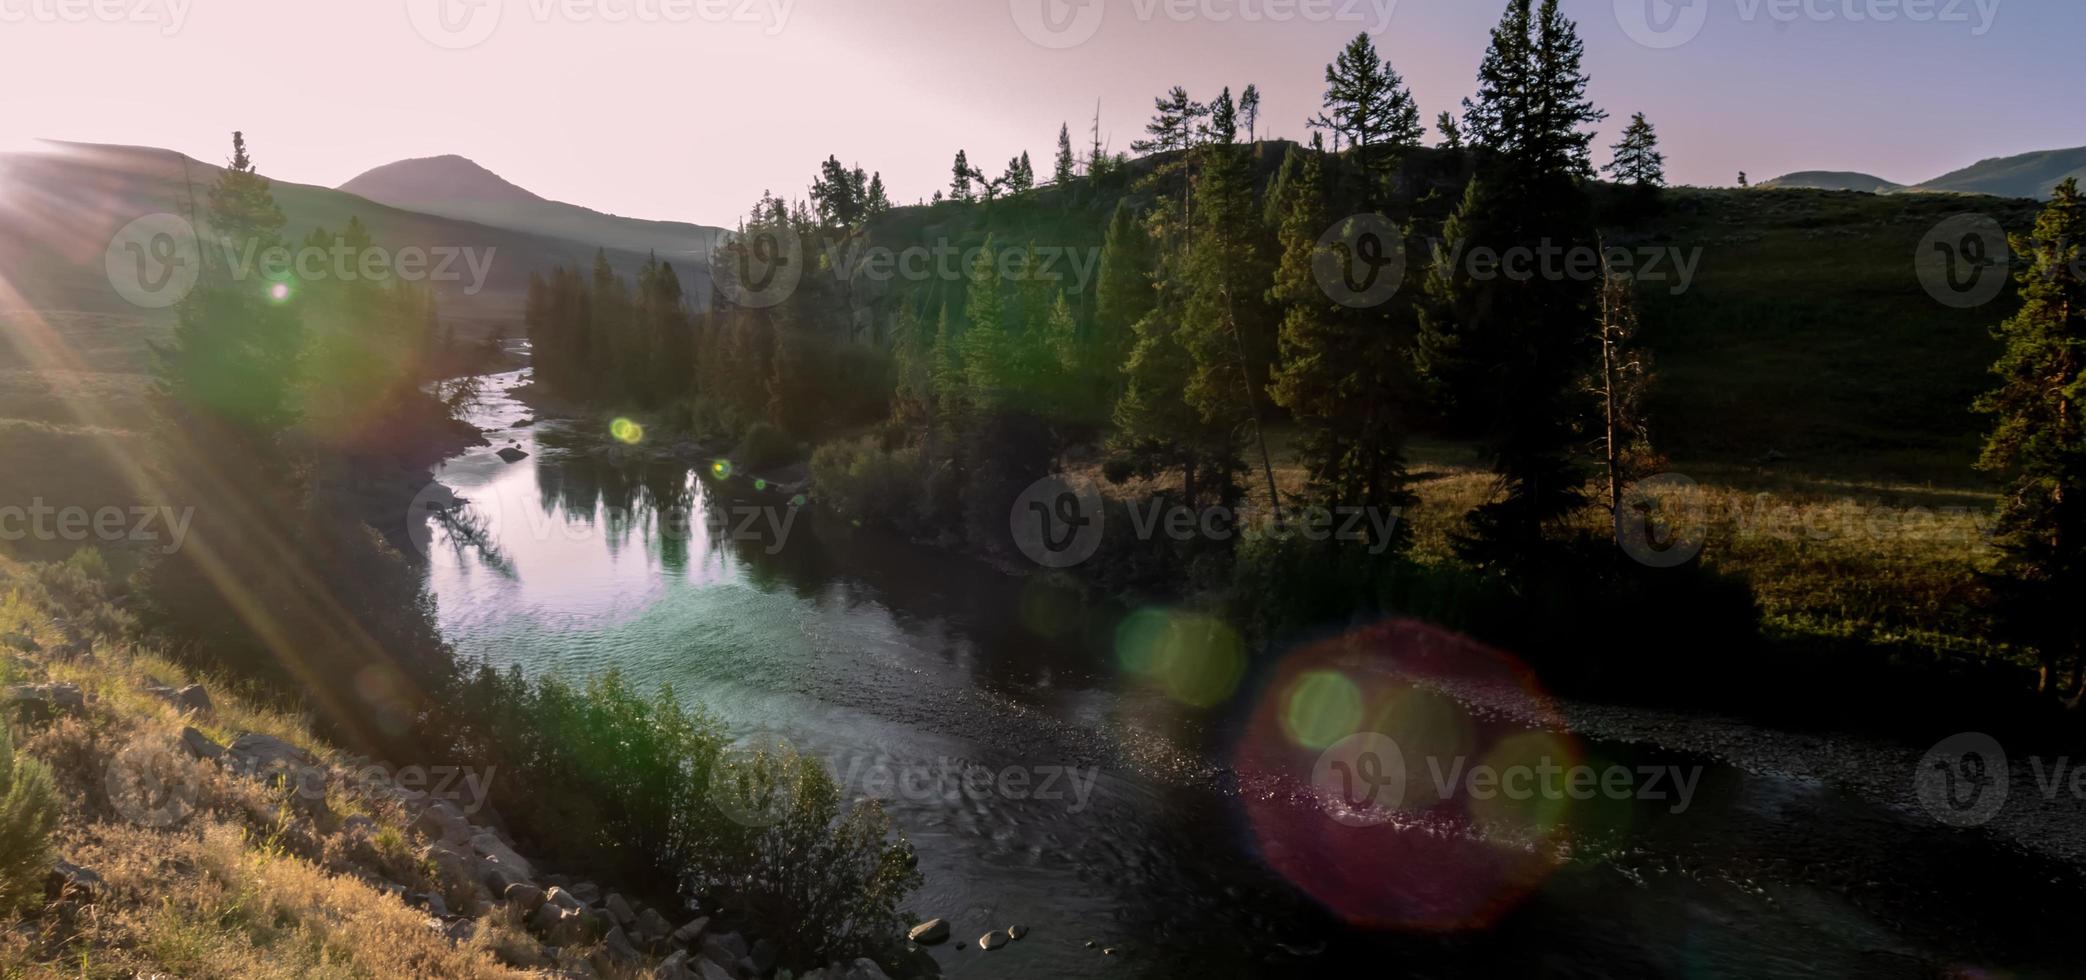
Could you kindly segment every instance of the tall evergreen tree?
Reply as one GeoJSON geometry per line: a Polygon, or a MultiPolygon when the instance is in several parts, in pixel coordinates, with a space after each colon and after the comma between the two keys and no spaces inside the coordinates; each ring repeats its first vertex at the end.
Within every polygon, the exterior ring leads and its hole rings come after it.
{"type": "Polygon", "coordinates": [[[1286,307],[1280,334],[1281,359],[1270,389],[1275,402],[1290,411],[1303,431],[1298,450],[1309,479],[1308,496],[1319,505],[1403,508],[1412,504],[1403,455],[1412,386],[1409,367],[1402,355],[1411,329],[1390,317],[1406,318],[1409,305],[1358,311],[1331,301],[1319,285],[1316,267],[1323,261],[1354,261],[1353,254],[1327,254],[1318,241],[1333,219],[1322,153],[1299,150],[1295,178],[1286,189],[1279,233],[1282,254],[1271,296],[1286,307]]]}
{"type": "Polygon", "coordinates": [[[1068,124],[1061,124],[1057,151],[1054,163],[1053,183],[1061,187],[1068,187],[1076,178],[1076,162],[1070,138],[1068,124]]]}
{"type": "Polygon", "coordinates": [[[1454,151],[1461,151],[1464,147],[1464,140],[1462,129],[1454,115],[1446,110],[1438,115],[1436,126],[1441,135],[1441,148],[1454,151]]]}
{"type": "Polygon", "coordinates": [[[1591,364],[1598,285],[1538,257],[1598,249],[1583,184],[1587,135],[1579,128],[1602,114],[1587,104],[1576,27],[1556,13],[1556,0],[1544,0],[1539,14],[1532,13],[1530,0],[1511,0],[1480,70],[1480,93],[1466,114],[1468,132],[1487,151],[1457,210],[1447,222],[1429,274],[1415,360],[1454,423],[1482,437],[1501,481],[1502,496],[1475,510],[1457,544],[1462,555],[1480,566],[1512,570],[1549,554],[1543,529],[1581,504],[1584,479],[1573,459],[1587,407],[1576,393],[1591,364]],[[1503,271],[1458,258],[1487,254],[1522,263],[1522,269],[1503,271]]]}
{"type": "Polygon", "coordinates": [[[1127,201],[1119,202],[1107,229],[1097,275],[1094,321],[1095,334],[1089,347],[1096,361],[1087,376],[1106,379],[1106,396],[1111,403],[1121,394],[1122,368],[1131,349],[1136,325],[1151,313],[1156,303],[1156,286],[1152,277],[1157,258],[1144,224],[1133,207],[1127,201]]]}
{"type": "Polygon", "coordinates": [[[974,172],[969,163],[966,152],[958,149],[952,168],[952,177],[950,199],[961,202],[969,202],[975,200],[972,179],[974,172]]]}
{"type": "Polygon", "coordinates": [[[1418,108],[1403,80],[1387,58],[1380,58],[1367,32],[1358,34],[1325,69],[1324,111],[1310,121],[1311,127],[1335,134],[1336,145],[1364,149],[1381,145],[1404,147],[1417,146],[1425,128],[1420,124],[1418,108]]]}
{"type": "Polygon", "coordinates": [[[2015,236],[2013,250],[2027,260],[2017,274],[2022,308],[1995,331],[2005,350],[1993,368],[2001,384],[1978,401],[1977,409],[1995,419],[1978,465],[2009,480],[2002,500],[1996,535],[2003,557],[1996,589],[2022,642],[2038,652],[2043,691],[2053,690],[2055,667],[2069,658],[2072,664],[2071,702],[2076,706],[2086,694],[2077,677],[2086,629],[2075,610],[2080,596],[2086,595],[2086,206],[2075,178],[2060,184],[2028,237],[2015,236]]]}
{"type": "Polygon", "coordinates": [[[1261,100],[1261,95],[1256,84],[1249,83],[1241,93],[1238,103],[1238,117],[1247,130],[1247,138],[1249,142],[1258,142],[1257,124],[1261,100]]]}
{"type": "Polygon", "coordinates": [[[1197,142],[1202,121],[1209,113],[1208,107],[1191,99],[1185,88],[1176,86],[1166,95],[1155,100],[1155,115],[1146,128],[1150,138],[1132,143],[1134,152],[1149,154],[1172,152],[1188,149],[1197,142]]]}
{"type": "Polygon", "coordinates": [[[1654,188],[1665,186],[1664,155],[1657,150],[1658,142],[1655,130],[1640,111],[1633,115],[1620,140],[1613,148],[1613,160],[1602,169],[1618,182],[1641,188],[1654,188]]]}

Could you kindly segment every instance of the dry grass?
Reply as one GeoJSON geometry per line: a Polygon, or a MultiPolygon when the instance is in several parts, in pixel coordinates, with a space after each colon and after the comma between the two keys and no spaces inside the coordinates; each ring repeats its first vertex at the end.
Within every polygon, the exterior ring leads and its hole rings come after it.
{"type": "MultiPolygon", "coordinates": [[[[213,712],[186,716],[144,689],[147,684],[181,685],[196,679],[160,656],[104,645],[93,657],[68,662],[6,656],[6,681],[70,681],[93,697],[84,716],[64,718],[21,732],[21,751],[51,764],[66,814],[54,843],[59,855],[102,876],[106,892],[93,904],[59,903],[0,932],[0,976],[125,978],[494,977],[525,975],[501,965],[494,949],[528,941],[504,911],[487,916],[467,942],[451,942],[438,923],[365,877],[375,872],[417,888],[418,847],[396,811],[335,791],[334,819],[317,826],[263,784],[184,757],[157,772],[184,789],[191,813],[165,826],[124,813],[110,789],[112,763],[131,745],[171,746],[183,724],[192,724],[222,741],[249,730],[275,735],[327,759],[335,756],[301,717],[245,702],[222,683],[210,684],[213,712]],[[372,816],[378,827],[368,835],[339,833],[338,818],[352,811],[372,816]]],[[[0,632],[26,631],[48,646],[59,641],[49,616],[0,578],[0,632]]]]}

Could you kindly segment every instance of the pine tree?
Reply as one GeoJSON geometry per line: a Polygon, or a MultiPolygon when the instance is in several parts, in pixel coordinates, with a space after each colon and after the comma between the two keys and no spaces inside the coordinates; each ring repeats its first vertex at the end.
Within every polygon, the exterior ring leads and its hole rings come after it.
{"type": "Polygon", "coordinates": [[[1257,85],[1249,83],[1241,93],[1238,104],[1238,114],[1241,121],[1246,128],[1248,142],[1258,142],[1257,124],[1259,113],[1261,98],[1257,85]]]}
{"type": "Polygon", "coordinates": [[[2001,505],[1996,539],[2003,555],[1996,588],[2023,643],[2037,650],[2043,691],[2053,690],[2055,665],[2069,659],[2072,664],[2071,702],[2076,706],[2086,694],[2078,676],[2086,631],[2075,611],[2080,596],[2086,595],[2086,206],[2075,178],[2060,183],[2029,236],[2013,239],[2014,254],[2026,260],[2017,275],[2022,307],[1994,332],[2006,348],[1993,368],[2001,383],[1977,402],[1977,409],[1995,420],[1978,465],[2009,480],[2001,505]]]}
{"type": "Polygon", "coordinates": [[[1618,182],[1641,188],[1654,188],[1664,186],[1666,181],[1663,168],[1664,156],[1657,149],[1658,142],[1655,130],[1640,111],[1633,116],[1621,139],[1613,148],[1613,159],[1603,170],[1618,182]]]}
{"type": "Polygon", "coordinates": [[[1053,183],[1060,187],[1068,187],[1076,177],[1076,163],[1072,147],[1068,124],[1061,124],[1057,153],[1054,163],[1053,183]]]}
{"type": "Polygon", "coordinates": [[[51,835],[60,823],[61,808],[49,767],[35,759],[17,756],[7,725],[0,722],[0,914],[12,914],[40,900],[52,865],[51,835]]]}
{"type": "Polygon", "coordinates": [[[1105,379],[1107,400],[1112,403],[1121,393],[1122,369],[1130,351],[1136,325],[1151,313],[1156,303],[1156,286],[1152,277],[1157,260],[1144,224],[1129,203],[1120,201],[1108,225],[1097,275],[1094,322],[1095,334],[1090,349],[1096,362],[1085,375],[1105,379]]]}
{"type": "MultiPolygon", "coordinates": [[[[1272,509],[1280,509],[1260,423],[1259,397],[1265,382],[1262,369],[1273,358],[1263,297],[1270,269],[1258,246],[1259,224],[1246,150],[1217,136],[1199,152],[1205,159],[1195,190],[1194,224],[1180,260],[1179,277],[1186,289],[1178,337],[1194,363],[1181,396],[1196,410],[1207,430],[1200,443],[1220,455],[1212,473],[1228,479],[1236,449],[1219,434],[1242,434],[1250,430],[1258,441],[1272,509]]],[[[1228,482],[1214,487],[1228,503],[1234,492],[1228,482]]]]}
{"type": "Polygon", "coordinates": [[[1461,151],[1464,147],[1464,140],[1461,127],[1452,113],[1444,111],[1439,114],[1436,125],[1442,137],[1440,145],[1444,150],[1461,151]]]}
{"type": "Polygon", "coordinates": [[[1208,107],[1192,100],[1184,88],[1176,86],[1165,96],[1155,99],[1155,115],[1146,128],[1150,138],[1132,143],[1133,151],[1145,154],[1167,153],[1191,148],[1197,140],[1201,122],[1209,113],[1208,107]]]}
{"type": "Polygon", "coordinates": [[[1208,142],[1217,144],[1228,145],[1236,142],[1238,133],[1238,119],[1236,106],[1228,86],[1220,92],[1219,97],[1211,103],[1209,121],[1206,131],[1208,142]]]}
{"type": "Polygon", "coordinates": [[[1575,27],[1556,13],[1556,0],[1544,0],[1539,16],[1531,14],[1531,0],[1512,0],[1480,70],[1480,93],[1466,114],[1467,134],[1487,152],[1459,207],[1446,224],[1427,279],[1415,362],[1452,421],[1483,438],[1504,493],[1472,513],[1456,545],[1465,558],[1483,567],[1513,570],[1546,556],[1544,528],[1581,504],[1583,480],[1572,457],[1587,406],[1576,394],[1594,356],[1596,285],[1556,270],[1517,277],[1479,272],[1457,256],[1570,253],[1597,248],[1584,187],[1586,134],[1579,127],[1601,115],[1583,100],[1586,86],[1575,27]]]}
{"type": "Polygon", "coordinates": [[[953,327],[949,311],[945,305],[939,312],[934,340],[929,352],[929,386],[933,399],[934,419],[937,431],[950,438],[960,426],[964,415],[967,384],[964,373],[960,338],[953,327]]]}
{"type": "Polygon", "coordinates": [[[1336,144],[1361,149],[1382,145],[1401,147],[1417,146],[1425,128],[1420,125],[1418,108],[1400,75],[1386,58],[1380,58],[1368,34],[1358,34],[1325,69],[1324,111],[1309,122],[1312,127],[1335,134],[1336,144]]]}
{"type": "Polygon", "coordinates": [[[952,169],[952,181],[949,199],[961,202],[970,202],[975,200],[972,179],[974,172],[970,166],[965,151],[958,149],[952,169]]]}
{"type": "Polygon", "coordinates": [[[1318,284],[1315,266],[1329,257],[1352,262],[1352,255],[1326,256],[1318,240],[1332,220],[1323,157],[1318,151],[1295,151],[1294,178],[1285,189],[1279,232],[1282,254],[1271,297],[1287,308],[1280,331],[1281,365],[1269,387],[1275,402],[1290,411],[1302,429],[1298,453],[1311,481],[1306,491],[1313,502],[1329,506],[1406,507],[1411,502],[1403,456],[1410,371],[1401,354],[1405,344],[1384,310],[1353,310],[1330,300],[1318,284]]]}
{"type": "Polygon", "coordinates": [[[867,189],[866,214],[872,216],[884,214],[891,209],[892,204],[880,173],[879,171],[872,176],[867,189]]]}
{"type": "Polygon", "coordinates": [[[977,409],[989,411],[1001,407],[1010,395],[1012,386],[1013,352],[1006,330],[1005,307],[997,271],[997,246],[989,235],[967,273],[963,357],[963,367],[966,384],[966,402],[977,409]]]}
{"type": "MultiPolygon", "coordinates": [[[[299,419],[295,385],[306,340],[295,291],[280,297],[270,290],[274,283],[254,280],[249,270],[223,270],[206,278],[182,302],[170,345],[157,348],[157,389],[193,438],[214,444],[227,441],[260,460],[274,459],[277,438],[299,419]]],[[[223,240],[233,242],[238,250],[257,255],[280,244],[283,214],[273,198],[268,180],[257,173],[242,135],[235,132],[233,157],[210,192],[209,224],[223,240]]]]}

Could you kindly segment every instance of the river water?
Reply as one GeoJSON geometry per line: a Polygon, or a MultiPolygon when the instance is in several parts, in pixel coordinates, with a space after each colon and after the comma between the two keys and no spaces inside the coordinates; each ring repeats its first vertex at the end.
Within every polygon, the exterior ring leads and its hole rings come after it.
{"type": "Polygon", "coordinates": [[[578,677],[615,667],[640,685],[670,684],[734,729],[823,757],[851,798],[878,797],[918,849],[926,884],[907,907],[954,923],[955,940],[933,951],[945,974],[1026,978],[1085,976],[1869,976],[2063,974],[2078,969],[2070,933],[2086,905],[2077,867],[1987,829],[1956,829],[1835,774],[1854,766],[1871,784],[1909,784],[1917,750],[1790,765],[1797,737],[1667,724],[1604,739],[1511,658],[1412,624],[1345,624],[1324,644],[1245,659],[1225,653],[1223,628],[1170,610],[1098,605],[942,552],[840,526],[756,489],[746,476],[560,449],[563,422],[515,427],[533,413],[506,393],[526,372],[494,376],[475,420],[496,443],[453,460],[439,472],[488,530],[479,548],[436,531],[427,569],[442,631],[463,656],[578,677]],[[1554,762],[1618,780],[1616,791],[1510,801],[1463,777],[1554,762]],[[1326,769],[1354,732],[1377,731],[1403,747],[1402,809],[1368,809],[1366,794],[1395,780],[1376,766],[1326,769]],[[1019,923],[1028,936],[993,952],[975,947],[979,934],[1019,923]],[[1337,798],[1365,776],[1359,811],[1337,798]],[[493,453],[510,444],[532,455],[511,465],[493,453]]]}

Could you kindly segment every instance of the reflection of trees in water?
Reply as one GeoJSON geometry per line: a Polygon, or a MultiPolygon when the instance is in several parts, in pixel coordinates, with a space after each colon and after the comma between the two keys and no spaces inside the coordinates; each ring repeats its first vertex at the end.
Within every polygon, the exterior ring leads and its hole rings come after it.
{"type": "Polygon", "coordinates": [[[536,469],[540,506],[551,518],[594,526],[613,555],[629,545],[633,537],[668,570],[680,572],[689,564],[689,541],[699,534],[703,509],[697,506],[698,481],[686,465],[624,461],[582,457],[540,463],[536,469]]]}
{"type": "Polygon", "coordinates": [[[517,575],[512,561],[501,548],[484,515],[478,511],[466,500],[453,506],[434,509],[431,513],[432,522],[443,530],[446,541],[460,563],[474,556],[480,565],[505,578],[514,579],[517,575]]]}

